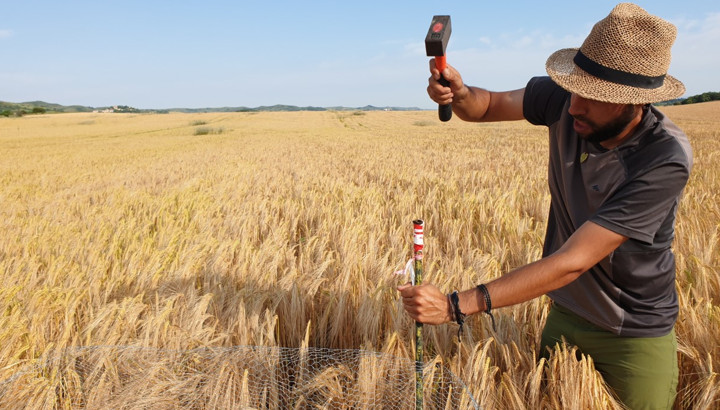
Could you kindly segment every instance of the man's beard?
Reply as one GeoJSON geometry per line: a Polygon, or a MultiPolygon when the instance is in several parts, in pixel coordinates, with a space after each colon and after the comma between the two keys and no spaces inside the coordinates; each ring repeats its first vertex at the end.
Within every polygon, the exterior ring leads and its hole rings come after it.
{"type": "Polygon", "coordinates": [[[630,123],[635,117],[636,114],[634,105],[627,105],[620,114],[619,116],[608,123],[600,126],[582,116],[574,116],[574,118],[589,125],[592,130],[590,133],[584,134],[577,134],[582,138],[593,143],[599,143],[615,137],[621,133],[630,123]]]}

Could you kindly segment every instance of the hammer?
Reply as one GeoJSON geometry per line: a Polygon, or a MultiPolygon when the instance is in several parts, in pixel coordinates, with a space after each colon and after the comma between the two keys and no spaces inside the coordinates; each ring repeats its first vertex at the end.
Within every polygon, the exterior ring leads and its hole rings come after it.
{"type": "MultiPolygon", "coordinates": [[[[447,67],[445,52],[448,41],[451,34],[451,23],[449,15],[435,15],[432,20],[428,33],[425,40],[426,52],[427,56],[434,56],[436,67],[441,73],[440,84],[447,87],[449,83],[442,75],[443,70],[447,67]]],[[[452,108],[450,104],[438,105],[438,111],[439,119],[444,122],[449,121],[452,116],[452,108]]]]}

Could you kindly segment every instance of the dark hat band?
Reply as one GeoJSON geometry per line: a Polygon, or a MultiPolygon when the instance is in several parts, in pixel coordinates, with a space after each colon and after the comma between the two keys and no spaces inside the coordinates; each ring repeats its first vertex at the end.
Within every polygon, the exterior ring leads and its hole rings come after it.
{"type": "Polygon", "coordinates": [[[646,89],[655,89],[661,87],[664,81],[665,75],[655,76],[648,76],[621,71],[606,67],[585,56],[579,49],[573,60],[576,65],[588,73],[600,79],[619,84],[646,89]]]}

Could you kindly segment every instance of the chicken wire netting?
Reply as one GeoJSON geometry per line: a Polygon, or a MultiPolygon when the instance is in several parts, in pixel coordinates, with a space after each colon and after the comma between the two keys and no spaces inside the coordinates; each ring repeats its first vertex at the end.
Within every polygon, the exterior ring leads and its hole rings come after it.
{"type": "MultiPolygon", "coordinates": [[[[365,350],[343,349],[242,346],[229,348],[203,348],[181,351],[125,346],[96,346],[68,349],[35,365],[20,369],[0,383],[0,409],[18,405],[30,408],[206,409],[252,408],[277,409],[415,409],[415,362],[410,359],[365,350]]],[[[474,409],[479,407],[464,383],[439,362],[424,363],[423,374],[423,408],[428,409],[474,409]]]]}

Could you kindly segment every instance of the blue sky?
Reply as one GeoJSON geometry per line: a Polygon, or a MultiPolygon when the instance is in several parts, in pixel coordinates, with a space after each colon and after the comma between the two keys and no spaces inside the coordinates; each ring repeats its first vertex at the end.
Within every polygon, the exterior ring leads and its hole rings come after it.
{"type": "MultiPolygon", "coordinates": [[[[417,1],[181,1],[126,0],[120,1],[4,1],[0,13],[0,100],[14,102],[38,100],[68,105],[75,104],[91,106],[128,105],[140,108],[247,106],[282,104],[305,106],[393,106],[436,107],[427,97],[428,58],[425,54],[424,39],[433,14],[451,14],[453,31],[447,50],[448,62],[460,70],[466,83],[496,90],[522,88],[531,76],[544,74],[545,59],[556,49],[579,46],[595,22],[606,16],[617,2],[611,1],[417,1]]],[[[715,0],[649,1],[635,2],[650,12],[677,24],[678,32],[670,73],[685,83],[688,96],[708,91],[720,91],[720,3],[715,0]]]]}

